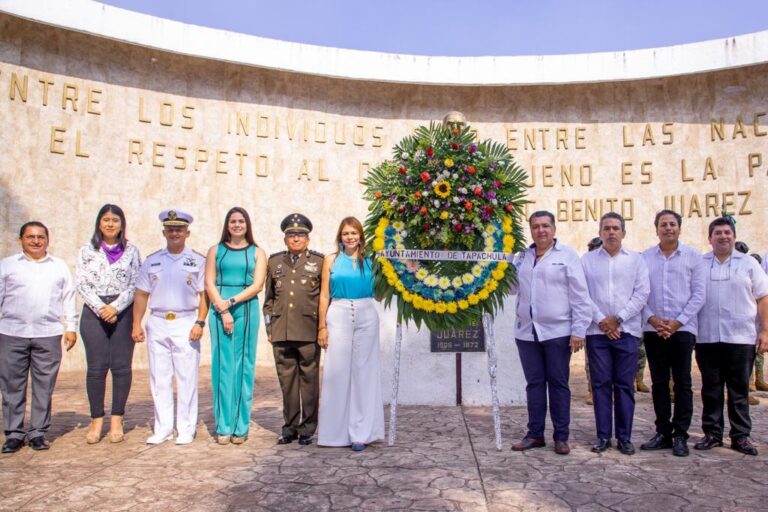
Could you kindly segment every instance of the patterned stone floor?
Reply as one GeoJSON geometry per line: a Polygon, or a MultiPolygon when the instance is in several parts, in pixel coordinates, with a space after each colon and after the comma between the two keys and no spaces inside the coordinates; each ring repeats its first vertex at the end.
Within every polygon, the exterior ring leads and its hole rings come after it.
{"type": "MultiPolygon", "coordinates": [[[[127,417],[127,440],[119,444],[86,445],[83,437],[89,421],[82,374],[61,374],[55,394],[53,428],[48,438],[54,443],[48,452],[35,452],[27,447],[16,454],[0,456],[0,510],[114,510],[211,511],[436,510],[454,511],[571,510],[598,511],[661,510],[665,511],[766,510],[768,499],[768,393],[760,393],[764,403],[753,408],[754,438],[763,454],[750,458],[723,447],[704,454],[693,450],[688,458],[674,458],[671,453],[641,452],[631,458],[612,450],[598,456],[588,451],[594,435],[592,408],[583,404],[585,386],[582,368],[575,362],[572,370],[573,408],[571,455],[563,457],[552,453],[551,447],[515,454],[508,447],[523,434],[527,416],[523,407],[503,408],[504,450],[494,449],[491,410],[481,407],[400,407],[397,446],[377,444],[358,454],[346,449],[274,445],[281,421],[278,387],[273,368],[259,367],[251,438],[242,446],[218,446],[213,438],[209,368],[201,368],[201,413],[196,442],[187,446],[165,445],[150,447],[143,442],[150,433],[151,405],[146,371],[136,372],[127,417]]],[[[637,444],[654,433],[649,395],[639,394],[633,436],[637,444]]],[[[700,437],[697,404],[691,441],[700,437]]]]}

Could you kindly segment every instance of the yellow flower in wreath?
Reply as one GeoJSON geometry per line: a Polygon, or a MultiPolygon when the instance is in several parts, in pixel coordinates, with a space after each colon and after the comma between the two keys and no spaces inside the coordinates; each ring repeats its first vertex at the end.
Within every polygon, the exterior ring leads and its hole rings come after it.
{"type": "Polygon", "coordinates": [[[449,314],[453,314],[457,313],[457,309],[458,309],[456,302],[450,302],[446,304],[447,311],[449,314]]]}
{"type": "Polygon", "coordinates": [[[503,271],[505,271],[508,267],[508,263],[503,261],[497,264],[497,269],[503,271]]]}
{"type": "Polygon", "coordinates": [[[423,268],[420,268],[415,274],[416,279],[421,281],[425,279],[429,274],[427,270],[423,268]]]}
{"type": "Polygon", "coordinates": [[[454,162],[452,159],[448,158],[444,160],[444,163],[445,167],[450,169],[451,168],[454,166],[454,162]]]}
{"type": "Polygon", "coordinates": [[[412,302],[414,297],[413,294],[407,291],[404,291],[401,295],[403,301],[407,303],[411,303],[412,302]]]}
{"type": "Polygon", "coordinates": [[[439,302],[435,304],[435,312],[439,314],[443,314],[447,311],[447,307],[445,303],[443,302],[439,302]]]}
{"type": "Polygon", "coordinates": [[[502,271],[497,268],[497,269],[492,272],[491,274],[494,280],[499,280],[503,279],[504,275],[504,271],[502,271]]]}
{"type": "Polygon", "coordinates": [[[378,237],[373,241],[372,247],[374,251],[382,251],[384,248],[384,241],[382,238],[378,237]]]}
{"type": "Polygon", "coordinates": [[[405,291],[405,287],[401,281],[397,281],[395,285],[395,289],[398,293],[402,293],[405,291]]]}
{"type": "Polygon", "coordinates": [[[468,301],[470,305],[476,305],[479,303],[479,299],[478,295],[473,293],[468,296],[468,301]]]}
{"type": "Polygon", "coordinates": [[[414,294],[413,297],[412,303],[414,308],[417,309],[423,309],[423,306],[424,300],[421,296],[414,294]]]}
{"type": "Polygon", "coordinates": [[[467,300],[460,300],[459,302],[458,300],[458,305],[459,309],[464,310],[468,309],[470,304],[469,303],[467,300]]]}
{"type": "Polygon", "coordinates": [[[426,299],[423,304],[423,308],[425,312],[431,313],[435,311],[435,302],[430,299],[426,299]]]}
{"type": "Polygon", "coordinates": [[[445,181],[439,181],[433,188],[434,193],[441,198],[445,198],[449,196],[451,192],[451,187],[449,183],[445,181]]]}
{"type": "Polygon", "coordinates": [[[448,219],[449,215],[448,211],[443,211],[440,213],[440,217],[443,221],[444,220],[448,219]]]}
{"type": "Polygon", "coordinates": [[[389,224],[389,219],[385,217],[381,217],[383,218],[380,218],[379,223],[378,225],[381,227],[387,227],[389,224]]]}
{"type": "Polygon", "coordinates": [[[488,290],[484,289],[481,289],[477,294],[478,297],[483,301],[488,299],[489,295],[489,294],[488,290]]]}

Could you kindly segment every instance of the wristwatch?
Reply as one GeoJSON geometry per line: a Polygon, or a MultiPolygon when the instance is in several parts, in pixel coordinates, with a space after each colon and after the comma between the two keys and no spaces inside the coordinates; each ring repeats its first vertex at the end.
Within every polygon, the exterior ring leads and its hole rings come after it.
{"type": "Polygon", "coordinates": [[[624,320],[621,316],[617,315],[616,316],[617,322],[620,326],[622,324],[624,320]]]}
{"type": "Polygon", "coordinates": [[[206,323],[204,320],[197,320],[196,319],[195,324],[203,328],[205,327],[206,323]]]}
{"type": "Polygon", "coordinates": [[[236,304],[236,300],[235,297],[231,297],[229,300],[230,305],[233,306],[236,304]]]}

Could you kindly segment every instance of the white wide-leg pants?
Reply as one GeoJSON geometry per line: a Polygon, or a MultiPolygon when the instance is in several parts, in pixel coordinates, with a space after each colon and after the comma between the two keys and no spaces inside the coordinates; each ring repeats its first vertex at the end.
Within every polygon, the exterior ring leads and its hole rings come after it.
{"type": "Polygon", "coordinates": [[[164,436],[170,436],[173,432],[174,420],[173,377],[176,377],[177,399],[176,428],[179,436],[195,436],[198,416],[198,370],[200,358],[200,342],[189,341],[189,335],[197,316],[192,315],[170,320],[150,315],[146,323],[148,358],[150,373],[150,383],[154,404],[154,433],[164,436]]]}
{"type": "Polygon", "coordinates": [[[345,299],[333,299],[327,314],[327,322],[329,345],[325,352],[319,410],[318,431],[318,445],[331,446],[348,446],[355,442],[370,443],[384,438],[384,413],[381,383],[379,332],[379,320],[373,298],[351,300],[345,299]]]}

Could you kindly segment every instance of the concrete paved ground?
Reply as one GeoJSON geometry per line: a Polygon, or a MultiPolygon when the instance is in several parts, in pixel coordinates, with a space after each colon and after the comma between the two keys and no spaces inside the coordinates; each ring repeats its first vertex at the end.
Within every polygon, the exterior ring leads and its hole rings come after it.
{"type": "MultiPolygon", "coordinates": [[[[279,391],[272,367],[258,367],[253,423],[249,441],[242,446],[220,446],[214,443],[209,368],[201,368],[201,410],[196,442],[179,447],[170,442],[154,448],[145,444],[153,415],[146,371],[137,371],[126,417],[127,441],[117,444],[86,445],[84,437],[89,421],[83,374],[60,374],[55,394],[51,450],[37,453],[26,447],[17,454],[0,456],[0,510],[127,510],[178,511],[239,510],[270,511],[361,510],[541,510],[628,511],[635,510],[684,511],[729,510],[768,510],[768,393],[759,393],[764,403],[753,408],[754,438],[762,454],[752,458],[722,447],[707,453],[692,451],[689,458],[674,458],[670,452],[640,452],[629,458],[614,449],[598,456],[588,451],[594,436],[592,408],[583,403],[585,388],[583,370],[576,361],[572,369],[573,409],[570,456],[557,456],[549,447],[516,454],[508,449],[524,432],[526,414],[524,406],[503,408],[504,450],[496,452],[489,407],[400,407],[397,446],[376,444],[357,454],[346,448],[327,448],[274,445],[281,423],[279,391]]],[[[639,394],[633,435],[637,446],[654,432],[650,396],[639,394]]],[[[699,438],[699,401],[697,396],[691,443],[699,438]]]]}

